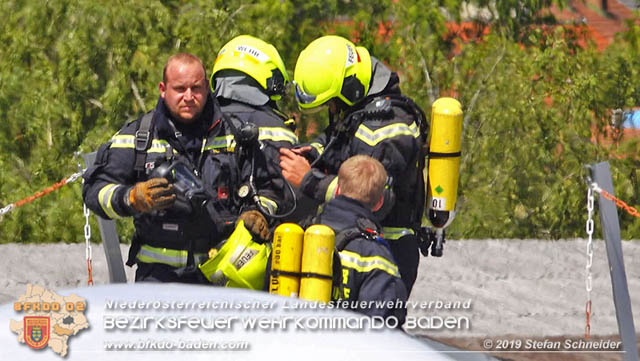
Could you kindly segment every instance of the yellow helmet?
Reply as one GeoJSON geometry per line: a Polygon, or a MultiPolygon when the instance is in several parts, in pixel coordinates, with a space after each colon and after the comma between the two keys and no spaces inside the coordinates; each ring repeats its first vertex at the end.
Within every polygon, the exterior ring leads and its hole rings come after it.
{"type": "Polygon", "coordinates": [[[213,92],[215,84],[214,79],[217,72],[227,69],[236,70],[246,74],[256,80],[269,96],[273,100],[280,100],[285,91],[285,86],[290,81],[284,64],[278,52],[274,46],[260,39],[247,35],[241,35],[234,38],[225,44],[219,52],[214,64],[210,84],[213,92]]]}
{"type": "Polygon", "coordinates": [[[224,243],[214,252],[210,252],[211,258],[202,264],[198,266],[200,270],[209,281],[215,285],[236,288],[244,288],[256,290],[262,290],[266,273],[267,264],[270,253],[270,247],[266,244],[260,244],[253,241],[250,233],[244,226],[243,221],[239,221],[234,231],[224,243]]]}
{"type": "Polygon", "coordinates": [[[295,93],[299,106],[303,109],[315,108],[336,96],[349,106],[354,105],[365,97],[369,89],[371,77],[371,59],[368,51],[363,47],[357,47],[351,42],[343,37],[330,35],[319,38],[310,43],[300,54],[295,67],[294,76],[295,93]]]}

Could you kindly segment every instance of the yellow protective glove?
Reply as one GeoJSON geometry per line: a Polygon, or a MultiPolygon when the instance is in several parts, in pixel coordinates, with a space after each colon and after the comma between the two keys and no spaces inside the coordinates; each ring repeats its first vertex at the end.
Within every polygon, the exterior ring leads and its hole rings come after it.
{"type": "Polygon", "coordinates": [[[139,212],[147,213],[152,211],[165,209],[171,207],[175,201],[176,197],[173,185],[169,183],[167,179],[163,178],[153,178],[143,182],[138,183],[130,190],[128,197],[128,202],[131,207],[139,212]]]}
{"type": "Polygon", "coordinates": [[[261,243],[269,241],[270,237],[270,232],[268,222],[263,214],[256,210],[250,210],[244,212],[238,217],[238,221],[242,220],[246,229],[251,233],[254,238],[254,241],[261,243]]]}

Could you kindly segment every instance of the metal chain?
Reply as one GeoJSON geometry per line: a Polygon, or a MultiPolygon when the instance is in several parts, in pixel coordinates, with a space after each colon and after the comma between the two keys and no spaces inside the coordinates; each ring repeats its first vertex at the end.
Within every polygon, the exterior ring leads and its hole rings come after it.
{"type": "Polygon", "coordinates": [[[589,339],[591,326],[590,324],[592,312],[592,302],[591,298],[592,284],[592,274],[591,270],[593,259],[593,239],[594,223],[593,219],[594,203],[594,192],[615,203],[616,206],[624,210],[632,216],[640,218],[640,212],[635,208],[630,206],[625,202],[603,189],[595,182],[591,182],[591,178],[588,178],[589,188],[588,186],[587,203],[588,218],[586,224],[586,231],[588,236],[587,247],[586,283],[587,299],[585,308],[586,318],[585,337],[589,339]]]}
{"type": "Polygon", "coordinates": [[[615,203],[616,206],[624,210],[632,216],[640,218],[640,212],[635,208],[630,206],[625,202],[603,189],[599,187],[597,183],[593,182],[590,184],[590,188],[597,193],[600,194],[605,198],[615,203]]]}
{"type": "Polygon", "coordinates": [[[85,218],[84,233],[86,249],[85,250],[87,264],[88,276],[88,280],[87,284],[90,285],[94,284],[92,277],[92,250],[90,242],[91,235],[90,218],[90,212],[87,206],[83,202],[83,211],[85,218]]]}
{"type": "Polygon", "coordinates": [[[590,338],[590,327],[592,300],[591,301],[592,282],[592,273],[591,271],[593,259],[593,239],[594,223],[593,219],[594,201],[593,189],[589,186],[587,194],[587,212],[588,214],[586,224],[586,231],[588,236],[587,247],[586,249],[587,253],[586,276],[585,280],[586,284],[587,298],[585,309],[586,317],[585,338],[590,338]]]}
{"type": "MultiPolygon", "coordinates": [[[[83,201],[83,214],[85,218],[84,232],[85,244],[85,253],[87,265],[88,278],[87,285],[90,286],[94,284],[92,276],[92,249],[90,241],[91,237],[90,215],[90,211],[83,201]]],[[[78,160],[78,168],[79,172],[76,173],[69,178],[75,180],[84,173],[84,170],[81,163],[78,160]]],[[[81,182],[84,183],[84,178],[81,182]]]]}

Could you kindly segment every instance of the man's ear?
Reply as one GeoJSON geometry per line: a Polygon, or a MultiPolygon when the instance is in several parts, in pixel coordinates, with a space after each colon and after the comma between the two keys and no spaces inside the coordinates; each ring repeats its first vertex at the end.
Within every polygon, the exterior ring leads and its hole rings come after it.
{"type": "Polygon", "coordinates": [[[340,189],[340,187],[339,182],[336,187],[335,194],[335,196],[337,196],[341,194],[340,189]]]}
{"type": "Polygon", "coordinates": [[[158,89],[159,87],[161,97],[164,99],[165,98],[166,86],[164,82],[159,82],[158,89]]]}
{"type": "Polygon", "coordinates": [[[375,212],[382,208],[382,207],[384,203],[384,196],[383,194],[380,198],[380,199],[377,204],[373,207],[372,211],[375,212]]]}

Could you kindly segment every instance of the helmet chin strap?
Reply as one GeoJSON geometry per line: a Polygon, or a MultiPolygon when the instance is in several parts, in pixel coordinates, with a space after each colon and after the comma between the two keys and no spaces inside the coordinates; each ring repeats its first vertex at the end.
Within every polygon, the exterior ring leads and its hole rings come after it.
{"type": "Polygon", "coordinates": [[[330,106],[328,109],[328,112],[329,124],[333,124],[335,122],[336,118],[336,112],[333,112],[330,106]]]}
{"type": "Polygon", "coordinates": [[[335,121],[339,121],[340,115],[350,107],[340,99],[336,97],[331,99],[326,103],[328,108],[329,121],[332,125],[335,121]]]}

